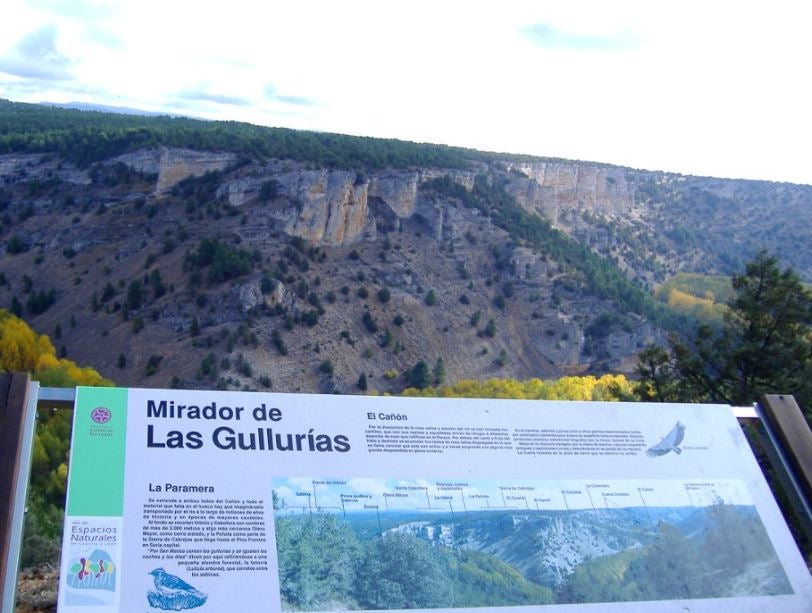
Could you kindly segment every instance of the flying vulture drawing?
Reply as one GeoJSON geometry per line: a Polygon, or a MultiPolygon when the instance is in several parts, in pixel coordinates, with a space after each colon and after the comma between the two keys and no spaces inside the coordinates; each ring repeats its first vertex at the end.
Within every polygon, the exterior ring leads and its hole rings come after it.
{"type": "Polygon", "coordinates": [[[682,442],[684,437],[685,427],[679,420],[669,433],[657,444],[647,450],[646,454],[651,457],[661,456],[673,451],[677,454],[681,454],[682,451],[679,446],[682,442]]]}

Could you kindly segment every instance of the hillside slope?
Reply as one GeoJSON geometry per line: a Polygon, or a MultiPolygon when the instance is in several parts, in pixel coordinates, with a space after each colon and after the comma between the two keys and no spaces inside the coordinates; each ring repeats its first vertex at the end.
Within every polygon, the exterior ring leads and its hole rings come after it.
{"type": "Polygon", "coordinates": [[[787,243],[811,225],[812,187],[682,177],[587,163],[496,155],[451,148],[180,119],[115,116],[0,102],[0,207],[3,214],[0,305],[16,310],[71,357],[93,365],[120,384],[149,386],[236,387],[352,392],[363,373],[371,389],[398,390],[409,383],[408,371],[421,360],[434,367],[440,359],[446,380],[508,376],[523,378],[612,370],[629,373],[640,348],[687,324],[651,298],[647,289],[680,270],[729,274],[759,246],[771,247],[808,279],[812,273],[812,257],[804,245],[787,243]],[[756,228],[770,218],[770,231],[756,228]]]}

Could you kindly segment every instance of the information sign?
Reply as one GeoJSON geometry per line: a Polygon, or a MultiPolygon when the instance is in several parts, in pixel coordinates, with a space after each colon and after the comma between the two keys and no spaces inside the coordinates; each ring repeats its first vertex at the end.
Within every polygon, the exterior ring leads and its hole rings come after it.
{"type": "Polygon", "coordinates": [[[812,608],[812,581],[729,406],[709,405],[405,398],[79,387],[75,409],[59,597],[61,612],[250,611],[303,611],[407,609],[470,609],[579,604],[583,611],[719,611],[798,611],[812,608]]]}

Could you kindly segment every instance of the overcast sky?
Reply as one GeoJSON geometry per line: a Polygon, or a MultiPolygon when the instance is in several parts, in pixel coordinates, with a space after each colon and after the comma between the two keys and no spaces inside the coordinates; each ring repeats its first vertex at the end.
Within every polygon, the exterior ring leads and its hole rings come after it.
{"type": "Polygon", "coordinates": [[[812,183],[812,165],[808,151],[812,139],[812,83],[809,64],[812,59],[812,3],[805,1],[599,1],[555,0],[470,2],[434,0],[323,1],[230,0],[221,2],[173,0],[4,0],[0,22],[0,97],[26,102],[89,102],[217,119],[236,119],[258,124],[458,145],[480,149],[597,161],[694,174],[812,183]]]}

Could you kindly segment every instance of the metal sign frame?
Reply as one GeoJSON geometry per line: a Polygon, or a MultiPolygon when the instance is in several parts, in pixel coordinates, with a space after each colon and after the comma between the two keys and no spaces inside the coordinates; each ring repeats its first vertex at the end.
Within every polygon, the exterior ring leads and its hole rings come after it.
{"type": "MultiPolygon", "coordinates": [[[[25,373],[0,373],[0,548],[0,584],[2,588],[2,613],[14,612],[16,587],[22,542],[25,507],[30,470],[37,408],[73,408],[77,391],[72,388],[42,388],[25,373]]],[[[796,511],[800,526],[808,539],[812,542],[812,434],[800,409],[791,395],[767,395],[754,407],[731,407],[736,418],[759,420],[763,429],[762,436],[770,460],[796,511]]]]}

